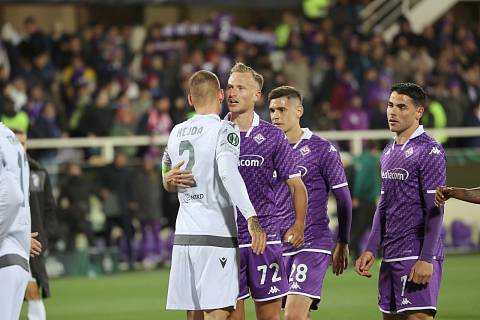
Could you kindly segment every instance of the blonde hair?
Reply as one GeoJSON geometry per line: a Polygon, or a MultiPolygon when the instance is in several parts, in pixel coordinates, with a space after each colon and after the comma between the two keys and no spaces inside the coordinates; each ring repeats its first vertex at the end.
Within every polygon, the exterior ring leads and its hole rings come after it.
{"type": "Polygon", "coordinates": [[[260,90],[262,90],[264,82],[263,76],[257,72],[252,68],[240,62],[237,62],[232,68],[230,71],[230,74],[235,73],[250,73],[258,85],[260,90]]]}

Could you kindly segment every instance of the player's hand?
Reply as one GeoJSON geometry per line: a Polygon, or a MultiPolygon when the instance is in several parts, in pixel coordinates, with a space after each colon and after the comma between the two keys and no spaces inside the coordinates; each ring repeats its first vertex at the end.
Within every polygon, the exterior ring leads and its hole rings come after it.
{"type": "Polygon", "coordinates": [[[38,232],[35,232],[31,233],[31,239],[30,256],[33,257],[38,256],[41,254],[42,250],[42,246],[40,242],[36,239],[34,239],[38,236],[38,232]]]}
{"type": "Polygon", "coordinates": [[[177,188],[189,188],[195,185],[195,182],[191,170],[183,170],[179,168],[186,162],[182,160],[178,163],[169,171],[167,173],[165,177],[167,183],[171,186],[177,188]]]}
{"type": "Polygon", "coordinates": [[[337,242],[333,255],[332,264],[332,272],[337,276],[343,273],[343,271],[347,269],[348,267],[349,251],[349,247],[347,243],[343,243],[337,242]]]}
{"type": "Polygon", "coordinates": [[[436,190],[435,200],[434,201],[435,205],[439,207],[444,205],[445,201],[447,201],[451,196],[451,194],[452,188],[451,188],[444,186],[440,186],[442,187],[438,187],[436,190]]]}
{"type": "Polygon", "coordinates": [[[375,260],[375,257],[372,252],[368,251],[366,251],[356,260],[355,267],[355,271],[361,276],[365,276],[365,277],[369,278],[373,275],[369,271],[375,260]]]}
{"type": "Polygon", "coordinates": [[[433,273],[433,264],[425,261],[419,260],[418,260],[412,268],[409,276],[408,281],[416,284],[420,284],[425,285],[429,283],[432,277],[433,273]]]}
{"type": "Polygon", "coordinates": [[[264,253],[266,245],[266,234],[260,224],[257,216],[252,216],[254,217],[250,217],[247,221],[248,225],[248,230],[251,236],[252,240],[252,250],[255,254],[259,255],[264,253]]]}
{"type": "Polygon", "coordinates": [[[284,236],[284,242],[287,242],[291,244],[294,248],[298,248],[304,244],[304,225],[298,224],[299,223],[294,223],[286,232],[284,236]]]}

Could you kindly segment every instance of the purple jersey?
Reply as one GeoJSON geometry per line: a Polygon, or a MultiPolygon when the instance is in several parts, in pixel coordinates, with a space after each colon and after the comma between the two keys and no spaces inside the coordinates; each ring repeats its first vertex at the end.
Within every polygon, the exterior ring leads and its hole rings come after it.
{"type": "MultiPolygon", "coordinates": [[[[407,143],[399,145],[394,142],[388,144],[385,148],[381,158],[382,194],[379,210],[381,219],[381,229],[384,261],[390,261],[412,259],[418,259],[422,248],[425,229],[425,216],[426,216],[424,195],[428,193],[435,193],[436,188],[446,184],[446,160],[443,148],[432,138],[425,133],[423,126],[419,126],[407,143]]],[[[440,238],[434,252],[437,260],[443,259],[443,245],[440,238]]]]}
{"type": "MultiPolygon", "coordinates": [[[[339,153],[336,149],[330,142],[315,135],[308,129],[304,129],[304,134],[299,142],[293,146],[294,154],[297,158],[299,168],[302,175],[302,179],[307,188],[308,196],[308,207],[307,211],[304,235],[305,239],[305,245],[300,249],[314,249],[324,251],[329,254],[333,247],[333,243],[332,234],[329,228],[329,219],[327,213],[328,194],[330,190],[347,186],[347,182],[344,170],[339,153]]],[[[283,233],[294,223],[295,219],[293,204],[290,191],[287,185],[275,181],[276,200],[277,206],[282,213],[283,219],[281,227],[283,233]]],[[[289,252],[298,250],[288,244],[284,244],[284,252],[289,252]]]]}
{"type": "MultiPolygon", "coordinates": [[[[285,184],[286,179],[296,176],[300,176],[293,154],[293,150],[289,145],[285,135],[282,131],[269,123],[259,119],[258,115],[254,114],[252,126],[247,132],[241,132],[241,139],[239,163],[239,170],[247,187],[248,194],[255,209],[261,225],[267,234],[267,241],[276,241],[280,240],[279,221],[281,217],[281,212],[275,207],[275,196],[272,178],[274,170],[277,173],[279,181],[285,184]]],[[[247,223],[245,219],[242,215],[238,215],[237,220],[239,240],[239,245],[251,243],[251,238],[248,232],[247,223]]]]}

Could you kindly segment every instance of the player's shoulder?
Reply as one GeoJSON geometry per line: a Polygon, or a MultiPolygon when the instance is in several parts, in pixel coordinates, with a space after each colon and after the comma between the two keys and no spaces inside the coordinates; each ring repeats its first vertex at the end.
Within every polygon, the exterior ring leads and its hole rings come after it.
{"type": "Polygon", "coordinates": [[[286,138],[285,133],[279,128],[268,122],[264,120],[260,119],[259,122],[258,126],[258,130],[260,134],[265,136],[265,138],[282,138],[282,139],[286,138]]]}
{"type": "Polygon", "coordinates": [[[424,154],[433,155],[437,155],[446,153],[442,145],[432,137],[427,134],[428,133],[423,133],[415,139],[415,144],[422,150],[424,154]]]}
{"type": "Polygon", "coordinates": [[[312,147],[320,151],[328,153],[337,152],[338,152],[338,148],[329,140],[319,136],[315,134],[312,134],[308,142],[309,145],[312,145],[312,147]]]}

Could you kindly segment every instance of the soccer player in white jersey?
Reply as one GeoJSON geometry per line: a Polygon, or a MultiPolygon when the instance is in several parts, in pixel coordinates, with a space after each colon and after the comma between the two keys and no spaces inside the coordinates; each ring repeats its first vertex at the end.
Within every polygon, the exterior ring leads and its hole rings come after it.
{"type": "Polygon", "coordinates": [[[248,228],[253,240],[252,248],[256,254],[264,253],[266,242],[266,236],[257,219],[255,210],[249,199],[246,187],[237,168],[240,150],[240,139],[238,130],[230,123],[219,118],[220,107],[224,96],[217,77],[211,72],[203,70],[195,73],[189,80],[189,104],[195,108],[196,116],[174,127],[171,133],[163,159],[163,182],[167,191],[177,190],[180,206],[177,219],[167,302],[167,309],[187,310],[187,318],[226,319],[234,309],[239,292],[239,258],[235,205],[248,222],[248,228]]]}
{"type": "Polygon", "coordinates": [[[0,124],[0,320],[15,320],[19,318],[22,302],[29,277],[29,256],[31,244],[31,224],[28,192],[29,188],[29,169],[25,151],[13,132],[2,124],[0,124]]]}

